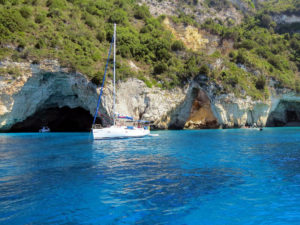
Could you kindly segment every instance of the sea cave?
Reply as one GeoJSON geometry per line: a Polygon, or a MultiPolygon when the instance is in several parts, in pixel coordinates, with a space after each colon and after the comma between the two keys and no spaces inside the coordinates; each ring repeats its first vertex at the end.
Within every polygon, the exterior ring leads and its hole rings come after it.
{"type": "Polygon", "coordinates": [[[273,127],[294,126],[300,126],[300,102],[291,101],[281,100],[273,112],[271,112],[268,118],[267,122],[267,126],[269,127],[273,127]]]}
{"type": "MultiPolygon", "coordinates": [[[[55,107],[43,109],[38,111],[33,115],[21,122],[14,124],[10,130],[12,132],[37,132],[40,128],[44,126],[48,126],[53,132],[86,132],[90,131],[92,125],[93,117],[90,112],[80,107],[72,108],[66,106],[59,108],[60,107],[55,107]]],[[[98,123],[101,123],[100,119],[96,119],[98,123]]]]}

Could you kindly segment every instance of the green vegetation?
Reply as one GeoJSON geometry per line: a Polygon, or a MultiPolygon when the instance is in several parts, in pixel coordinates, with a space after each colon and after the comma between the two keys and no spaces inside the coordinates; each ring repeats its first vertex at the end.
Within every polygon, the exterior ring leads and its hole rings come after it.
{"type": "Polygon", "coordinates": [[[171,48],[173,51],[177,51],[184,50],[185,46],[184,48],[184,43],[183,42],[179,40],[176,40],[172,43],[171,48]]]}
{"type": "Polygon", "coordinates": [[[223,60],[228,63],[226,71],[214,71],[214,73],[222,73],[216,80],[220,80],[228,91],[237,91],[246,90],[248,94],[255,98],[262,98],[266,92],[266,84],[269,79],[273,78],[280,82],[280,86],[291,88],[298,91],[299,83],[294,80],[299,80],[300,60],[300,35],[296,33],[290,33],[280,34],[274,32],[276,25],[270,16],[258,13],[255,17],[248,17],[241,25],[228,27],[218,21],[208,20],[201,27],[213,34],[219,35],[224,40],[230,40],[234,42],[234,49],[228,55],[222,56],[223,60]],[[238,67],[245,68],[242,72],[238,67]]]}
{"type": "Polygon", "coordinates": [[[167,87],[172,87],[168,83],[174,83],[170,76],[169,61],[175,60],[177,51],[184,49],[183,43],[176,41],[172,35],[162,24],[162,18],[152,18],[146,5],[138,6],[135,1],[115,0],[111,1],[101,0],[21,0],[17,1],[0,1],[0,45],[5,46],[13,46],[18,47],[23,51],[14,51],[10,48],[2,48],[0,58],[10,57],[19,60],[40,62],[43,58],[58,59],[62,65],[83,73],[90,77],[95,83],[99,80],[96,76],[103,72],[109,46],[113,33],[113,23],[117,23],[117,55],[120,66],[118,70],[118,77],[123,78],[136,75],[127,65],[128,60],[135,60],[144,70],[144,74],[149,77],[153,76],[167,87]]]}
{"type": "Polygon", "coordinates": [[[290,14],[295,13],[300,11],[300,4],[299,0],[267,0],[269,1],[264,1],[260,2],[259,7],[266,13],[276,14],[283,13],[288,13],[290,14]]]}
{"type": "MultiPolygon", "coordinates": [[[[95,83],[99,83],[102,75],[110,43],[113,33],[113,23],[117,23],[117,58],[118,78],[123,79],[134,76],[144,81],[148,87],[157,86],[168,88],[185,84],[195,76],[204,75],[209,79],[219,84],[221,92],[234,92],[238,97],[244,92],[256,99],[268,98],[268,82],[272,77],[280,82],[280,86],[300,90],[299,72],[300,68],[300,34],[289,32],[290,28],[281,29],[280,33],[277,25],[272,18],[272,14],[284,12],[290,13],[299,12],[300,6],[297,0],[270,0],[260,3],[257,7],[255,15],[246,17],[242,24],[236,25],[227,21],[226,25],[218,20],[208,20],[202,25],[197,24],[193,15],[181,14],[169,18],[176,24],[191,25],[205,30],[212,34],[220,36],[221,41],[230,41],[234,43],[233,48],[224,53],[217,50],[214,54],[208,55],[204,51],[194,52],[186,48],[182,41],[177,40],[162,24],[165,16],[154,18],[150,14],[146,5],[138,5],[135,0],[6,0],[0,0],[0,60],[4,58],[11,58],[16,61],[26,61],[31,60],[37,63],[44,59],[58,59],[62,65],[85,74],[95,83]],[[132,71],[128,65],[129,60],[134,61],[141,69],[139,73],[132,71]],[[213,66],[217,59],[222,61],[222,67],[213,66]]],[[[218,9],[232,7],[231,1],[205,0],[203,4],[218,9]]],[[[253,10],[256,6],[252,0],[244,0],[253,10]]],[[[191,7],[199,2],[194,0],[186,2],[191,7]]]]}
{"type": "Polygon", "coordinates": [[[6,75],[10,75],[11,76],[15,79],[21,76],[21,72],[19,68],[12,67],[8,67],[6,68],[0,68],[0,76],[6,75]]]}

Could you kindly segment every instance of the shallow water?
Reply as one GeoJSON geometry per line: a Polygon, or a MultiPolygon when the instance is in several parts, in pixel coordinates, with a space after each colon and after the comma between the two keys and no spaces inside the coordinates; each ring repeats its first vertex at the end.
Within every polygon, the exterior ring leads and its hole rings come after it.
{"type": "Polygon", "coordinates": [[[0,134],[0,224],[182,224],[300,224],[300,128],[286,128],[274,129],[268,128],[261,132],[256,130],[211,130],[189,131],[166,131],[154,132],[160,136],[137,139],[91,141],[87,133],[9,134],[0,134]]]}

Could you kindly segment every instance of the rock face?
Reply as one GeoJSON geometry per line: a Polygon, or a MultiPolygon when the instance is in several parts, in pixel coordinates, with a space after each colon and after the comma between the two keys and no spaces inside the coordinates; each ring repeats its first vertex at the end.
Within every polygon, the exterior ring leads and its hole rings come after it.
{"type": "Polygon", "coordinates": [[[217,119],[212,111],[211,104],[210,100],[206,93],[203,90],[194,88],[196,89],[193,89],[192,98],[193,100],[191,108],[189,115],[190,115],[186,122],[184,126],[184,128],[189,129],[193,129],[214,128],[218,128],[219,124],[217,119]]]}
{"type": "MultiPolygon", "coordinates": [[[[96,109],[99,91],[96,86],[89,81],[84,75],[77,73],[73,73],[59,66],[57,61],[44,61],[39,65],[35,65],[28,63],[17,63],[5,61],[1,63],[1,67],[5,69],[11,67],[20,69],[21,73],[19,77],[12,77],[8,74],[2,74],[0,85],[0,130],[4,131],[9,130],[16,124],[22,122],[28,118],[32,121],[32,117],[36,112],[40,117],[43,110],[67,107],[72,109],[81,108],[93,115],[96,109]]],[[[117,93],[116,100],[116,112],[133,116],[137,119],[142,119],[154,121],[158,128],[167,128],[168,124],[159,120],[169,112],[184,100],[185,94],[183,90],[179,89],[171,91],[167,91],[156,88],[147,88],[143,82],[136,79],[130,79],[125,82],[119,82],[116,87],[117,93]]],[[[111,121],[104,119],[112,116],[112,104],[113,100],[112,84],[108,81],[105,87],[100,110],[103,117],[102,124],[106,125],[111,121]]]]}
{"type": "Polygon", "coordinates": [[[281,14],[277,15],[274,15],[273,17],[274,21],[278,24],[287,24],[300,23],[300,16],[298,15],[292,15],[281,14]]]}
{"type": "Polygon", "coordinates": [[[236,127],[257,125],[258,126],[265,126],[269,114],[270,108],[270,102],[253,101],[248,97],[245,99],[236,98],[231,94],[226,95],[220,95],[214,99],[214,107],[213,109],[217,117],[220,124],[224,127],[236,127]]]}
{"type": "MultiPolygon", "coordinates": [[[[209,10],[205,4],[203,4],[205,0],[193,1],[165,0],[163,1],[155,0],[140,0],[142,3],[147,4],[152,15],[157,15],[155,16],[164,15],[177,15],[180,11],[185,13],[187,15],[194,15],[197,22],[202,23],[209,19],[219,19],[223,21],[227,21],[231,20],[232,22],[237,24],[241,23],[243,16],[236,8],[232,6],[228,7],[223,7],[219,9],[209,8],[209,10]]],[[[247,4],[240,0],[230,0],[232,3],[242,9],[246,9],[247,4]]]]}
{"type": "Polygon", "coordinates": [[[277,24],[277,30],[280,32],[284,32],[288,31],[292,33],[300,33],[300,17],[299,13],[297,14],[279,14],[273,15],[273,19],[277,24]]]}
{"type": "MultiPolygon", "coordinates": [[[[237,98],[232,94],[216,95],[217,86],[209,82],[205,76],[198,76],[185,87],[171,90],[163,90],[157,87],[149,88],[141,81],[136,79],[130,79],[118,82],[116,89],[116,112],[139,119],[152,121],[155,127],[161,129],[193,129],[227,127],[241,127],[247,125],[268,126],[276,126],[290,124],[296,125],[300,120],[300,96],[288,90],[280,91],[274,90],[271,98],[267,101],[253,101],[248,97],[244,99],[237,98]]],[[[23,131],[30,131],[30,127],[38,128],[42,123],[37,122],[43,120],[52,124],[57,124],[60,120],[62,125],[56,130],[64,131],[64,126],[74,126],[74,132],[77,128],[82,130],[86,126],[86,130],[90,129],[92,119],[96,109],[99,89],[83,75],[60,67],[57,61],[44,61],[39,65],[27,63],[18,63],[6,61],[0,64],[2,69],[11,67],[16,68],[20,71],[19,77],[13,76],[8,73],[2,74],[0,81],[0,131],[12,130],[23,131]]],[[[102,126],[108,125],[113,115],[112,103],[113,99],[113,90],[111,81],[107,81],[105,86],[100,109],[102,126]]]]}
{"type": "Polygon", "coordinates": [[[265,126],[271,109],[271,101],[261,102],[263,101],[253,101],[249,96],[245,99],[237,98],[232,94],[215,95],[216,88],[214,84],[209,84],[204,81],[204,79],[199,76],[191,83],[184,102],[180,108],[176,110],[176,113],[172,115],[173,121],[169,124],[177,127],[176,128],[196,129],[207,128],[215,128],[222,127],[224,128],[250,126],[254,125],[261,126],[265,126]]]}
{"type": "MultiPolygon", "coordinates": [[[[130,79],[125,82],[118,82],[116,89],[116,113],[132,116],[136,119],[143,120],[153,121],[155,126],[162,129],[168,128],[169,124],[169,121],[164,119],[168,114],[180,104],[184,101],[185,95],[185,91],[178,88],[171,91],[163,90],[155,87],[153,88],[148,88],[142,81],[135,79],[130,79]]],[[[108,111],[109,115],[112,115],[113,89],[110,83],[104,90],[103,104],[104,108],[108,111]]]]}
{"type": "Polygon", "coordinates": [[[8,76],[3,76],[0,84],[1,88],[0,93],[0,124],[1,130],[8,130],[13,125],[24,120],[38,111],[48,108],[67,106],[71,108],[81,107],[91,112],[91,113],[95,110],[97,95],[94,87],[82,74],[72,73],[59,67],[58,63],[55,61],[45,61],[40,65],[35,65],[28,63],[22,63],[2,62],[2,68],[14,67],[19,69],[22,73],[19,77],[13,79],[8,76]]]}

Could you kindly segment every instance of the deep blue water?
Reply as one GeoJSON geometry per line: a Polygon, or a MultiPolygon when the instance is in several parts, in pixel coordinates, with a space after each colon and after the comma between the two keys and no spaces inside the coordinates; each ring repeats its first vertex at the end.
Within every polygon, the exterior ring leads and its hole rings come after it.
{"type": "Polygon", "coordinates": [[[155,132],[161,136],[137,139],[94,141],[89,140],[89,134],[85,133],[14,134],[0,134],[0,224],[175,224],[300,224],[300,128],[287,128],[273,129],[269,128],[261,132],[256,130],[212,130],[190,131],[165,131],[155,132]]]}

